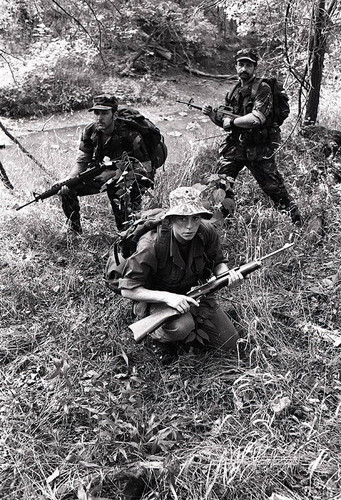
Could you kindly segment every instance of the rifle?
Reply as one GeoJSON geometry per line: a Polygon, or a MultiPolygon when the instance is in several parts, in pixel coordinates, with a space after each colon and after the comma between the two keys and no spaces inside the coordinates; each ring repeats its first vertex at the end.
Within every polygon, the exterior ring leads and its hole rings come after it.
{"type": "MultiPolygon", "coordinates": [[[[135,341],[138,342],[142,340],[146,335],[152,332],[167,321],[180,315],[173,307],[165,305],[161,305],[157,311],[146,317],[139,320],[133,324],[129,325],[130,330],[133,332],[135,341]]],[[[199,299],[220,289],[226,286],[229,286],[229,278],[230,270],[212,278],[202,285],[195,287],[186,294],[186,295],[195,299],[199,299]]],[[[293,246],[295,243],[287,243],[282,247],[260,258],[235,268],[234,269],[235,271],[239,271],[244,277],[260,268],[263,261],[293,246]]]]}
{"type": "MultiPolygon", "coordinates": [[[[231,118],[236,118],[240,116],[241,115],[234,114],[229,106],[222,105],[217,108],[217,112],[224,116],[224,115],[231,118]]],[[[181,103],[187,105],[189,109],[193,109],[191,108],[197,109],[202,111],[203,107],[193,104],[193,98],[191,98],[188,102],[176,99],[176,102],[181,103]]]]}
{"type": "Polygon", "coordinates": [[[73,187],[79,184],[84,180],[91,179],[102,173],[104,170],[111,169],[116,170],[118,161],[111,161],[98,164],[91,166],[85,171],[80,173],[75,176],[55,184],[49,189],[40,194],[33,193],[34,199],[16,208],[17,211],[31,204],[40,200],[44,200],[57,194],[63,186],[73,187]]]}

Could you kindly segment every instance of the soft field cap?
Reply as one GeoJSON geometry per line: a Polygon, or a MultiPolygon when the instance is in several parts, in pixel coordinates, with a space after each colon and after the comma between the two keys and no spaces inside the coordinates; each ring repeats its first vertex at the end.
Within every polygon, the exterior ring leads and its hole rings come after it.
{"type": "Polygon", "coordinates": [[[257,65],[259,57],[257,53],[254,49],[240,49],[235,56],[235,60],[236,62],[240,60],[247,60],[257,65]]]}
{"type": "Polygon", "coordinates": [[[93,102],[93,106],[87,111],[102,110],[106,110],[111,109],[116,112],[118,106],[118,102],[117,98],[113,95],[104,94],[104,95],[95,96],[93,102]]]}
{"type": "Polygon", "coordinates": [[[201,197],[201,192],[195,188],[189,187],[180,187],[170,192],[169,199],[170,207],[166,213],[164,217],[175,216],[183,216],[200,215],[201,217],[209,219],[212,215],[212,213],[204,207],[201,197]]]}

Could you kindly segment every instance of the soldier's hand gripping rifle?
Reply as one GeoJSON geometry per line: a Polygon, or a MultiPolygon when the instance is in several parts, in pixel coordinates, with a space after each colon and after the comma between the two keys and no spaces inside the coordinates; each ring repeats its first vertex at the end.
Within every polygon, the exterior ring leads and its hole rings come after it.
{"type": "MultiPolygon", "coordinates": [[[[139,342],[148,334],[152,332],[167,321],[180,315],[174,308],[163,304],[156,312],[144,318],[139,320],[133,324],[129,325],[130,330],[133,332],[135,341],[139,342]]],[[[196,287],[187,293],[188,296],[195,299],[199,299],[220,289],[226,286],[229,286],[229,278],[230,270],[217,276],[212,278],[204,284],[196,287]]],[[[295,243],[286,243],[283,247],[266,255],[259,259],[252,261],[234,269],[234,270],[239,271],[245,277],[258,269],[262,266],[263,261],[293,246],[295,243]]]]}
{"type": "MultiPolygon", "coordinates": [[[[231,107],[223,105],[220,105],[216,110],[217,116],[221,119],[222,119],[226,117],[232,118],[236,118],[240,116],[238,115],[233,113],[231,107]]],[[[191,108],[203,111],[203,106],[200,106],[193,104],[193,98],[189,99],[189,101],[184,101],[176,99],[176,102],[187,105],[189,109],[193,109],[191,108]]]]}
{"type": "Polygon", "coordinates": [[[121,161],[119,160],[117,161],[113,161],[100,163],[89,167],[88,169],[80,173],[75,176],[55,184],[49,189],[40,194],[33,193],[34,199],[16,208],[17,211],[31,204],[40,200],[44,200],[53,196],[57,194],[63,186],[72,187],[76,186],[84,181],[84,180],[93,179],[98,175],[99,175],[106,170],[117,170],[117,164],[121,161]]]}

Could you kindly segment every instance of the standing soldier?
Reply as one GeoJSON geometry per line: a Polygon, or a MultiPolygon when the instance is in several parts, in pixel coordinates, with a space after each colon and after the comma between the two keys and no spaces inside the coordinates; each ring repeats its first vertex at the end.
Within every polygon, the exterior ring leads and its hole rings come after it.
{"type": "MultiPolygon", "coordinates": [[[[81,136],[77,158],[77,163],[70,173],[68,177],[73,177],[84,171],[95,162],[101,162],[105,158],[112,160],[119,160],[124,152],[130,157],[139,160],[135,173],[139,173],[139,178],[147,181],[147,186],[152,184],[154,169],[142,135],[135,129],[129,126],[129,122],[119,116],[117,98],[112,95],[95,96],[93,106],[88,110],[94,112],[95,121],[85,127],[81,136]]],[[[60,192],[63,210],[68,220],[71,230],[77,233],[82,233],[80,218],[80,208],[78,196],[97,194],[105,188],[115,216],[117,230],[123,229],[123,224],[126,219],[119,202],[119,190],[123,187],[109,181],[116,173],[109,168],[92,180],[87,180],[73,188],[63,186],[60,192]]],[[[147,187],[136,182],[131,187],[130,200],[134,209],[138,209],[141,199],[141,195],[147,187]]]]}
{"type": "Polygon", "coordinates": [[[297,206],[289,195],[284,183],[283,177],[277,168],[275,160],[275,152],[280,142],[280,135],[279,124],[274,122],[273,95],[270,86],[260,79],[254,76],[258,61],[258,55],[254,49],[242,49],[235,55],[236,70],[239,81],[231,93],[227,94],[224,107],[237,116],[229,117],[222,111],[222,107],[214,109],[209,105],[203,106],[203,113],[210,117],[211,121],[229,133],[219,149],[220,157],[218,164],[218,172],[221,176],[221,187],[225,189],[226,197],[222,204],[221,211],[226,218],[231,212],[228,208],[234,205],[233,201],[234,197],[233,188],[236,177],[245,165],[248,168],[263,190],[273,201],[276,207],[289,213],[293,222],[297,224],[302,223],[297,206]]]}

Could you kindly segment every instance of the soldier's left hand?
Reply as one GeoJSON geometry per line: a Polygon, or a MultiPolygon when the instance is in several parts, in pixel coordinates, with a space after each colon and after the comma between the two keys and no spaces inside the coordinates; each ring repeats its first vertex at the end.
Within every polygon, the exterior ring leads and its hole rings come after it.
{"type": "Polygon", "coordinates": [[[211,105],[205,104],[202,108],[202,113],[205,115],[209,116],[213,115],[213,109],[211,105]]]}
{"type": "Polygon", "coordinates": [[[240,271],[231,269],[229,273],[229,287],[234,286],[241,282],[244,278],[240,271]]]}
{"type": "Polygon", "coordinates": [[[231,129],[231,119],[230,117],[226,117],[223,121],[223,129],[226,131],[231,129]]]}

